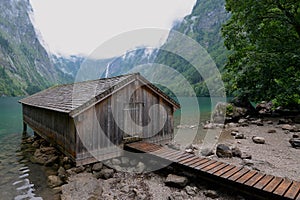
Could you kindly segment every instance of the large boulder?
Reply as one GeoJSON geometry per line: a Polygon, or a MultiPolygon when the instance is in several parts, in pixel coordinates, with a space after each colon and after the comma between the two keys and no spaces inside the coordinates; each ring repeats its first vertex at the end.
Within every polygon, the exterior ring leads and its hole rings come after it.
{"type": "Polygon", "coordinates": [[[229,146],[228,146],[224,144],[220,144],[218,145],[217,146],[216,150],[216,154],[218,157],[225,158],[230,158],[234,155],[232,155],[232,151],[229,146]]]}
{"type": "Polygon", "coordinates": [[[103,199],[101,195],[102,195],[103,190],[101,185],[100,182],[89,173],[82,173],[71,177],[68,184],[62,186],[62,192],[61,199],[64,200],[76,200],[89,199],[93,199],[98,200],[103,199]]]}
{"type": "Polygon", "coordinates": [[[212,115],[213,117],[213,122],[216,123],[221,123],[235,121],[237,122],[240,118],[244,117],[248,114],[248,110],[246,108],[238,107],[231,103],[222,102],[218,102],[216,106],[214,111],[212,115]]]}
{"type": "Polygon", "coordinates": [[[255,108],[257,112],[261,115],[272,115],[273,111],[272,109],[273,105],[273,104],[270,100],[270,102],[263,101],[256,105],[256,108],[255,108]]]}
{"type": "Polygon", "coordinates": [[[186,186],[188,182],[188,179],[185,177],[172,174],[169,174],[166,179],[165,182],[165,184],[169,186],[178,187],[182,188],[186,186]]]}

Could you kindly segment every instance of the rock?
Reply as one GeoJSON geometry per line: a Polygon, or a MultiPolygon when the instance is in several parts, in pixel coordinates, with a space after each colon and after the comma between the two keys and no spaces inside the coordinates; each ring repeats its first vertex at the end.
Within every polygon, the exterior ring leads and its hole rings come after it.
{"type": "Polygon", "coordinates": [[[216,149],[216,154],[218,157],[227,158],[231,158],[232,156],[232,152],[230,148],[228,148],[230,147],[224,144],[219,144],[216,149]]]}
{"type": "Polygon", "coordinates": [[[50,175],[49,177],[48,175],[48,182],[47,180],[49,187],[54,188],[62,185],[63,183],[63,182],[59,177],[54,175],[50,175]]]}
{"type": "Polygon", "coordinates": [[[214,199],[219,197],[218,193],[216,191],[212,190],[207,190],[202,193],[207,197],[214,199]]]}
{"type": "Polygon", "coordinates": [[[141,162],[139,162],[136,167],[135,171],[137,172],[135,173],[142,173],[146,168],[145,164],[141,162]]]}
{"type": "Polygon", "coordinates": [[[121,157],[121,161],[122,165],[127,166],[129,165],[130,159],[127,157],[121,157]]]}
{"type": "Polygon", "coordinates": [[[175,142],[170,142],[172,143],[168,143],[167,146],[172,149],[176,150],[180,150],[180,144],[176,144],[175,142]]]}
{"type": "Polygon", "coordinates": [[[243,118],[241,119],[239,119],[238,122],[240,124],[248,123],[248,120],[243,118]]]}
{"type": "Polygon", "coordinates": [[[94,164],[92,168],[93,169],[91,170],[96,172],[101,171],[102,167],[103,169],[103,164],[101,162],[97,162],[99,163],[94,164]]]}
{"type": "Polygon", "coordinates": [[[257,144],[265,144],[265,139],[263,137],[253,136],[252,139],[253,142],[257,144]]]}
{"type": "Polygon", "coordinates": [[[263,126],[264,125],[262,120],[260,119],[255,120],[251,121],[251,124],[254,124],[258,126],[263,126]]]}
{"type": "Polygon", "coordinates": [[[200,155],[203,156],[207,156],[205,157],[213,155],[214,153],[212,149],[210,148],[205,148],[200,150],[200,155]]]}
{"type": "Polygon", "coordinates": [[[245,138],[244,134],[240,133],[237,133],[235,137],[235,139],[245,139],[245,138]]]}
{"type": "Polygon", "coordinates": [[[186,186],[185,189],[186,193],[191,196],[196,196],[197,192],[197,187],[186,186]]]}
{"type": "Polygon", "coordinates": [[[246,153],[242,153],[241,159],[252,159],[252,156],[250,154],[246,153]]]}
{"type": "Polygon", "coordinates": [[[111,160],[112,165],[121,165],[121,161],[118,159],[115,158],[111,160]]]}
{"type": "Polygon", "coordinates": [[[212,129],[216,128],[215,124],[211,123],[207,123],[209,124],[205,124],[203,128],[206,129],[212,129]]]}
{"type": "Polygon", "coordinates": [[[103,169],[99,172],[94,174],[95,178],[100,179],[98,178],[107,179],[112,178],[114,174],[114,170],[112,169],[103,169]]]}
{"type": "Polygon", "coordinates": [[[231,133],[232,136],[237,136],[235,135],[239,134],[239,132],[233,131],[231,133]]]}
{"type": "Polygon", "coordinates": [[[194,150],[192,149],[185,149],[186,154],[187,153],[194,154],[194,150]]]}
{"type": "Polygon", "coordinates": [[[32,146],[35,148],[39,148],[40,144],[39,141],[36,141],[32,143],[32,146]]]}
{"type": "Polygon", "coordinates": [[[186,186],[188,182],[188,179],[185,177],[172,174],[169,174],[166,179],[165,182],[166,185],[171,186],[178,187],[182,188],[186,186]]]}
{"type": "Polygon", "coordinates": [[[81,166],[77,166],[79,167],[74,168],[74,172],[78,174],[79,173],[83,172],[85,169],[85,167],[81,166]]]}
{"type": "Polygon", "coordinates": [[[173,194],[172,192],[168,198],[168,200],[185,200],[186,198],[182,193],[178,192],[174,192],[173,194]]]}
{"type": "Polygon", "coordinates": [[[78,174],[71,178],[68,184],[62,186],[62,192],[61,199],[64,200],[80,200],[84,199],[95,200],[102,199],[102,194],[103,190],[100,182],[96,179],[89,173],[81,173],[83,174],[78,174]]]}
{"type": "Polygon", "coordinates": [[[51,156],[50,155],[44,164],[46,166],[51,166],[55,164],[56,163],[57,163],[59,157],[54,155],[51,156]]]}
{"type": "Polygon", "coordinates": [[[289,140],[289,141],[292,146],[292,147],[297,149],[300,148],[300,139],[298,138],[293,138],[289,140]]]}
{"type": "Polygon", "coordinates": [[[273,121],[269,120],[264,123],[271,125],[272,123],[273,125],[273,121]]]}
{"type": "Polygon", "coordinates": [[[243,159],[242,164],[242,165],[251,167],[252,166],[254,165],[254,161],[253,161],[249,159],[243,159]]]}
{"type": "Polygon", "coordinates": [[[241,158],[242,157],[242,153],[240,149],[238,147],[234,147],[230,150],[232,150],[232,155],[233,157],[237,157],[241,158]]]}
{"type": "Polygon", "coordinates": [[[58,177],[62,178],[60,179],[62,180],[66,180],[67,176],[67,174],[66,170],[62,167],[61,166],[58,170],[58,177]]]}
{"type": "Polygon", "coordinates": [[[136,166],[138,163],[139,162],[135,159],[131,159],[133,160],[130,160],[130,165],[132,166],[136,166]]]}
{"type": "Polygon", "coordinates": [[[278,125],[283,124],[288,124],[292,123],[292,120],[290,119],[279,119],[278,124],[278,125]]]}
{"type": "Polygon", "coordinates": [[[261,103],[257,104],[256,108],[255,108],[257,112],[261,115],[271,115],[273,113],[272,106],[273,108],[273,104],[270,100],[270,102],[262,101],[261,103]]]}
{"type": "Polygon", "coordinates": [[[274,129],[270,129],[266,132],[271,133],[276,133],[276,130],[274,129]]]}
{"type": "Polygon", "coordinates": [[[284,124],[283,126],[282,124],[282,130],[286,130],[290,131],[294,129],[294,126],[292,126],[288,124],[284,124]]]}
{"type": "Polygon", "coordinates": [[[295,138],[300,138],[300,133],[294,133],[292,137],[295,138]]]}

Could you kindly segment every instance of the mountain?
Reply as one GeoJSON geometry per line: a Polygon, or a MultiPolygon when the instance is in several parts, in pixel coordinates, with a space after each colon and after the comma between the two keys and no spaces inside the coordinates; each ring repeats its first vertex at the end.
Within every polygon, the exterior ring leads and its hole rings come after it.
{"type": "MultiPolygon", "coordinates": [[[[198,96],[208,96],[209,92],[206,86],[207,82],[204,82],[204,80],[201,76],[188,61],[173,53],[161,49],[168,46],[175,45],[176,41],[172,40],[172,32],[178,32],[188,36],[201,45],[208,53],[214,61],[217,67],[222,71],[223,67],[227,60],[228,51],[224,45],[221,33],[222,24],[223,24],[230,18],[230,14],[225,9],[225,0],[210,0],[206,1],[202,0],[197,0],[197,1],[191,13],[182,20],[175,23],[165,44],[159,49],[150,50],[141,48],[134,51],[127,52],[121,57],[114,59],[107,67],[107,76],[112,76],[128,72],[132,68],[139,65],[144,65],[148,63],[155,63],[168,66],[176,70],[186,78],[193,87],[194,90],[198,96]]],[[[183,95],[189,95],[186,92],[184,87],[180,88],[176,87],[178,92],[183,95]]],[[[216,78],[212,76],[205,80],[206,81],[212,81],[216,78]]],[[[186,52],[193,50],[191,49],[185,49],[186,52]]],[[[165,73],[155,73],[157,74],[168,75],[165,73]]],[[[179,40],[177,44],[181,44],[179,40]]]]}
{"type": "Polygon", "coordinates": [[[72,55],[68,56],[56,55],[51,55],[50,58],[56,69],[57,69],[61,72],[67,76],[71,76],[73,80],[73,78],[75,78],[77,73],[80,68],[80,66],[83,62],[85,59],[85,57],[84,56],[72,55]]]}
{"type": "Polygon", "coordinates": [[[63,73],[54,66],[49,58],[48,54],[40,42],[30,19],[30,14],[32,13],[32,9],[29,0],[1,0],[0,5],[0,96],[17,96],[31,94],[55,84],[63,83],[72,80],[70,76],[63,73]]]}

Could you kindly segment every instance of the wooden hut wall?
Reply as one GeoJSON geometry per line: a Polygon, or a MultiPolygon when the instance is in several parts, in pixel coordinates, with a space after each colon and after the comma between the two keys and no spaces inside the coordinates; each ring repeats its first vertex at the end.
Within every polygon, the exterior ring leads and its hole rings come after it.
{"type": "Polygon", "coordinates": [[[143,123],[145,127],[144,131],[143,132],[145,140],[150,142],[159,143],[163,143],[163,142],[171,140],[173,137],[173,110],[172,106],[161,97],[148,88],[144,86],[143,86],[142,90],[143,96],[143,101],[145,102],[144,106],[143,117],[143,123]],[[166,112],[165,111],[165,115],[160,115],[159,112],[154,113],[153,116],[149,116],[152,114],[149,112],[151,106],[155,104],[158,104],[164,108],[166,112]],[[155,130],[158,130],[159,127],[164,127],[157,133],[155,133],[155,130]],[[151,123],[150,118],[155,121],[151,123]],[[150,125],[152,126],[145,126],[150,123],[152,124],[150,125]],[[164,120],[166,120],[164,124],[163,125],[164,120]]]}
{"type": "Polygon", "coordinates": [[[108,97],[79,115],[74,119],[76,126],[78,138],[77,143],[77,161],[81,163],[88,163],[88,160],[94,157],[98,160],[108,159],[121,154],[121,152],[124,134],[124,129],[126,105],[133,103],[137,103],[142,105],[141,115],[136,117],[141,117],[139,126],[146,126],[141,132],[140,137],[148,141],[159,143],[173,138],[173,109],[171,105],[147,87],[142,85],[137,81],[130,84],[108,97]],[[158,112],[149,117],[149,108],[155,104],[159,104],[165,108],[166,112],[166,116],[160,116],[158,112]],[[163,126],[162,130],[155,134],[154,131],[163,120],[164,117],[167,121],[163,126]],[[150,126],[147,126],[150,123],[150,117],[153,121],[150,126]]]}
{"type": "Polygon", "coordinates": [[[56,145],[62,152],[69,156],[74,160],[76,156],[75,147],[75,131],[70,128],[73,120],[69,116],[68,114],[40,108],[27,105],[23,105],[23,118],[24,122],[30,126],[34,131],[49,142],[56,145]]]}

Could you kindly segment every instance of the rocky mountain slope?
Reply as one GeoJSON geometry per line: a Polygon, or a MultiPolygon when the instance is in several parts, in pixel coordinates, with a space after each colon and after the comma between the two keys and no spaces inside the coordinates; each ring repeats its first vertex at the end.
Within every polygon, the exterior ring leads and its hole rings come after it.
{"type": "Polygon", "coordinates": [[[66,80],[70,80],[70,76],[61,72],[52,64],[46,51],[39,41],[31,21],[30,18],[30,14],[32,11],[29,0],[1,0],[0,5],[0,96],[16,96],[34,93],[51,85],[65,82],[66,80]]]}
{"type": "MultiPolygon", "coordinates": [[[[198,43],[207,51],[214,61],[221,72],[227,59],[228,52],[224,45],[221,33],[222,24],[229,19],[230,15],[225,9],[225,0],[210,0],[208,1],[198,0],[195,5],[190,15],[186,16],[183,20],[176,23],[171,31],[177,31],[190,37],[198,43]]],[[[111,76],[125,73],[133,67],[149,63],[157,63],[172,67],[180,73],[192,84],[197,95],[202,96],[208,96],[209,92],[203,79],[196,71],[190,63],[177,55],[161,50],[154,50],[149,53],[149,49],[139,49],[133,52],[129,52],[114,61],[108,65],[108,75],[111,76]]],[[[185,90],[184,88],[178,88],[180,93],[184,94],[185,90]]],[[[168,40],[164,45],[169,45],[168,40]]],[[[191,49],[186,49],[186,51],[191,51],[191,49]]],[[[214,77],[210,78],[214,80],[214,77]]]]}

